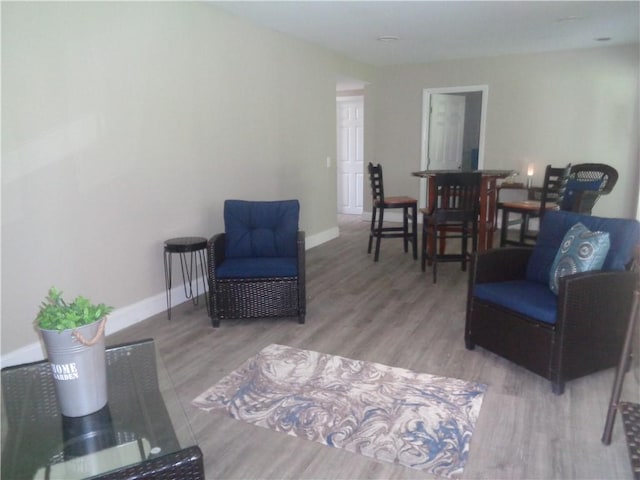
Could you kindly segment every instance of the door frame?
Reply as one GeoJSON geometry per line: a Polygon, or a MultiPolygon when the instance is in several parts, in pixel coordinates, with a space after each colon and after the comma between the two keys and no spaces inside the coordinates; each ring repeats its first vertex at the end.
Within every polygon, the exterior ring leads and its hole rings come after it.
{"type": "MultiPolygon", "coordinates": [[[[430,110],[431,94],[450,94],[461,93],[482,92],[482,97],[480,119],[479,150],[478,155],[478,168],[482,169],[484,165],[485,131],[486,131],[486,114],[488,102],[488,93],[489,89],[488,85],[477,85],[473,86],[427,88],[423,89],[422,120],[422,138],[420,164],[420,170],[426,170],[428,163],[428,157],[430,110]]],[[[424,178],[420,180],[420,187],[419,206],[422,208],[426,206],[426,202],[427,180],[424,178]]]]}

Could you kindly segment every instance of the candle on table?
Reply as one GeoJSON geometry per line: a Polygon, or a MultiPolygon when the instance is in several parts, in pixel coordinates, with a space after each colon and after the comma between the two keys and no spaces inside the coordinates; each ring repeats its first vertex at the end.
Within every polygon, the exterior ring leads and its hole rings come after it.
{"type": "Polygon", "coordinates": [[[534,166],[533,164],[529,164],[527,168],[527,182],[526,184],[527,188],[531,188],[532,184],[532,179],[534,172],[534,166]]]}

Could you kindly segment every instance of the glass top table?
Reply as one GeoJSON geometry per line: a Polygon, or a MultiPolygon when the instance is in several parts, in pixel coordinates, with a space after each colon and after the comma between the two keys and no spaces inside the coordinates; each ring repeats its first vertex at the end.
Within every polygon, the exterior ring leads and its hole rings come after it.
{"type": "Polygon", "coordinates": [[[153,478],[164,478],[160,473],[169,473],[169,478],[204,478],[202,455],[194,440],[189,424],[161,358],[157,357],[152,339],[106,348],[108,401],[104,408],[90,415],[74,418],[61,415],[57,401],[48,361],[31,363],[2,369],[2,479],[58,479],[70,480],[77,478],[148,478],[144,474],[154,473],[153,478]]]}

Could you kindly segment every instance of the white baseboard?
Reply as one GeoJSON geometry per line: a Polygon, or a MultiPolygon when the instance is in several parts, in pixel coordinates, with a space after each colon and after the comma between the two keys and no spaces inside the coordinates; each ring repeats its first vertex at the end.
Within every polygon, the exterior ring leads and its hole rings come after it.
{"type": "MultiPolygon", "coordinates": [[[[152,297],[147,298],[133,304],[116,309],[109,315],[105,332],[107,336],[133,325],[150,317],[166,311],[166,295],[164,291],[152,297]]],[[[45,357],[44,346],[38,341],[1,356],[0,361],[0,367],[4,367],[43,360],[45,357]]],[[[323,232],[307,237],[305,242],[307,250],[338,237],[340,232],[337,226],[323,232]]],[[[190,299],[186,298],[183,284],[171,288],[172,308],[190,299]]],[[[193,280],[202,286],[201,277],[193,280]]]]}
{"type": "Polygon", "coordinates": [[[10,366],[42,360],[44,356],[43,350],[40,343],[36,342],[20,348],[7,354],[3,354],[1,358],[1,367],[4,368],[10,366]]]}
{"type": "Polygon", "coordinates": [[[306,250],[318,246],[322,244],[338,237],[339,235],[339,229],[337,226],[330,229],[324,231],[317,234],[306,237],[305,244],[306,250]]]}
{"type": "MultiPolygon", "coordinates": [[[[166,311],[166,294],[163,292],[159,294],[124,307],[116,309],[109,315],[106,327],[105,334],[108,335],[128,327],[157,314],[166,311]]],[[[43,360],[45,356],[44,348],[40,341],[38,341],[20,348],[7,354],[3,354],[0,360],[2,368],[9,366],[43,360]]],[[[172,299],[172,308],[188,300],[185,295],[184,289],[184,285],[182,284],[171,289],[172,299]]],[[[202,280],[200,276],[197,280],[200,286],[202,285],[202,280]]]]}

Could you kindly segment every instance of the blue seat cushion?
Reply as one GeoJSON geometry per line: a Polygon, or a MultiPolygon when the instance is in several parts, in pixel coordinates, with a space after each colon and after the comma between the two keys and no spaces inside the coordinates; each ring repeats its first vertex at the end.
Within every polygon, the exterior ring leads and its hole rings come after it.
{"type": "Polygon", "coordinates": [[[224,205],[225,239],[225,258],[273,257],[297,257],[297,241],[299,210],[299,202],[295,200],[273,201],[258,201],[226,200],[224,205]]]}
{"type": "Polygon", "coordinates": [[[567,183],[564,195],[560,206],[561,210],[565,210],[569,211],[573,210],[574,203],[578,193],[586,191],[598,191],[603,183],[603,179],[589,180],[569,179],[567,183]]]}
{"type": "Polygon", "coordinates": [[[474,296],[478,298],[504,307],[510,310],[515,311],[532,318],[552,325],[556,323],[557,313],[557,296],[549,289],[548,285],[524,280],[476,284],[474,288],[474,296]]]}
{"type": "Polygon", "coordinates": [[[581,223],[592,231],[601,231],[609,233],[610,247],[602,267],[602,271],[623,271],[633,258],[633,247],[640,242],[640,224],[636,219],[605,218],[564,211],[547,211],[542,221],[536,244],[527,266],[526,279],[548,285],[551,268],[564,237],[571,227],[577,223],[581,223]]]}
{"type": "Polygon", "coordinates": [[[292,257],[265,257],[259,258],[226,258],[216,270],[216,277],[220,279],[262,278],[279,277],[294,277],[298,275],[297,264],[297,259],[292,257]]]}

